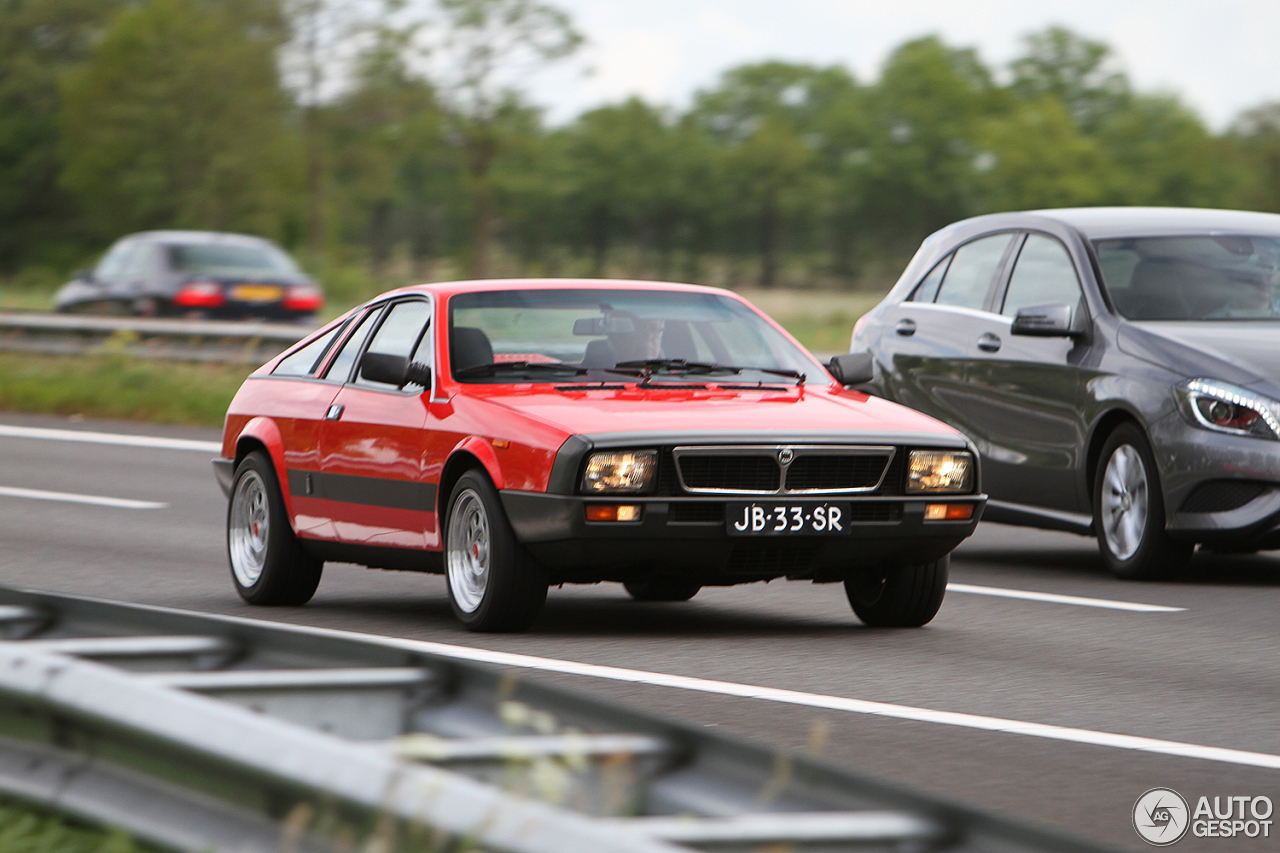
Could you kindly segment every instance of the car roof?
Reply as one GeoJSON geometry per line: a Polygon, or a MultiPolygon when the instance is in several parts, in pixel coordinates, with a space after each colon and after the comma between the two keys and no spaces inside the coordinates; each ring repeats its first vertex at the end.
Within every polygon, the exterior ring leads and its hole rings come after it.
{"type": "Polygon", "coordinates": [[[1160,236],[1215,233],[1272,234],[1280,235],[1280,215],[1260,212],[1197,208],[1157,207],[1083,207],[1038,210],[987,215],[964,220],[947,228],[982,224],[1003,228],[1032,227],[1047,220],[1063,224],[1076,230],[1089,240],[1111,239],[1127,237],[1160,236]]]}
{"type": "Polygon", "coordinates": [[[514,278],[507,279],[465,280],[415,285],[391,291],[390,294],[424,292],[442,296],[448,296],[460,293],[530,289],[546,290],[571,289],[641,290],[695,292],[729,296],[743,301],[731,291],[719,288],[671,282],[613,279],[535,278],[514,278]]]}
{"type": "Polygon", "coordinates": [[[128,235],[127,239],[134,239],[152,242],[197,244],[228,243],[246,245],[274,244],[270,241],[258,236],[226,232],[219,232],[192,230],[152,230],[128,235]]]}

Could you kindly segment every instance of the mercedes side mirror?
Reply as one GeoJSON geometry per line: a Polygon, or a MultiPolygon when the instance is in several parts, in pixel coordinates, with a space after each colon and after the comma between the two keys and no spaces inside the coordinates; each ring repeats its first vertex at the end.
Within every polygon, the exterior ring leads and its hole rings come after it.
{"type": "Polygon", "coordinates": [[[1072,309],[1068,304],[1059,302],[1025,306],[1019,309],[1011,325],[1010,334],[1015,335],[1042,337],[1083,337],[1084,330],[1080,323],[1072,323],[1072,309]]]}
{"type": "Polygon", "coordinates": [[[851,386],[860,384],[870,381],[874,376],[874,366],[872,353],[867,351],[834,356],[828,363],[827,367],[832,376],[844,386],[851,386]]]}
{"type": "Polygon", "coordinates": [[[367,352],[362,358],[360,368],[360,376],[368,381],[402,387],[410,382],[430,389],[432,379],[430,367],[424,364],[410,361],[405,357],[381,353],[367,352]]]}

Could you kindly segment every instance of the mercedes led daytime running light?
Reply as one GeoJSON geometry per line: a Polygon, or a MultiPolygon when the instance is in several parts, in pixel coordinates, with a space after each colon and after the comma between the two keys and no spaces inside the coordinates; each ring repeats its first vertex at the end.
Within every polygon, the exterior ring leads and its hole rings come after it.
{"type": "Polygon", "coordinates": [[[645,491],[652,480],[657,467],[657,452],[652,450],[637,451],[614,451],[594,453],[588,458],[581,484],[583,492],[608,494],[619,493],[633,494],[645,491]]]}
{"type": "Polygon", "coordinates": [[[1229,434],[1274,439],[1280,438],[1280,403],[1228,383],[1206,379],[1193,379],[1182,384],[1176,389],[1185,411],[1196,424],[1206,429],[1229,434]]]}
{"type": "Polygon", "coordinates": [[[907,491],[911,493],[957,493],[970,491],[972,487],[972,457],[968,452],[911,451],[909,455],[907,491]]]}

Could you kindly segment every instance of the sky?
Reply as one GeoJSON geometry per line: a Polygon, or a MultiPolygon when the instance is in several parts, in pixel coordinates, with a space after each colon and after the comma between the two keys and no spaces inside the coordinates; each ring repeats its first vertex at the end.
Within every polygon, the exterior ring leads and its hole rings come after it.
{"type": "Polygon", "coordinates": [[[1021,36],[1057,24],[1111,46],[1122,69],[1140,92],[1175,93],[1216,131],[1222,131],[1240,111],[1280,98],[1280,0],[1078,0],[1074,2],[1017,0],[549,0],[568,13],[588,41],[583,50],[559,68],[540,73],[528,82],[533,100],[547,108],[549,121],[559,124],[592,107],[638,95],[651,103],[685,109],[697,90],[713,87],[720,73],[738,64],[773,59],[848,67],[863,84],[875,80],[888,53],[909,39],[936,33],[952,47],[974,47],[988,66],[999,69],[1022,52],[1021,36]]]}

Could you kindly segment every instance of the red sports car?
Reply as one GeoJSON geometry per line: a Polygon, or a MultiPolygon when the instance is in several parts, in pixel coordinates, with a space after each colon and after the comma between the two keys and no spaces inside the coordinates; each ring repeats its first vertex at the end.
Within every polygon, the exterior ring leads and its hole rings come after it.
{"type": "Polygon", "coordinates": [[[473,631],[523,630],[533,622],[552,584],[617,581],[638,601],[687,601],[703,586],[786,579],[843,582],[855,615],[871,626],[919,626],[933,618],[945,594],[949,552],[973,531],[984,505],[974,447],[954,429],[910,409],[843,387],[866,379],[857,356],[840,356],[826,369],[775,323],[731,291],[685,285],[627,281],[513,280],[434,284],[395,290],[354,309],[254,372],[229,406],[216,474],[228,497],[227,540],[232,577],[239,594],[252,605],[301,605],[314,595],[325,560],[444,574],[455,616],[473,631]]]}

